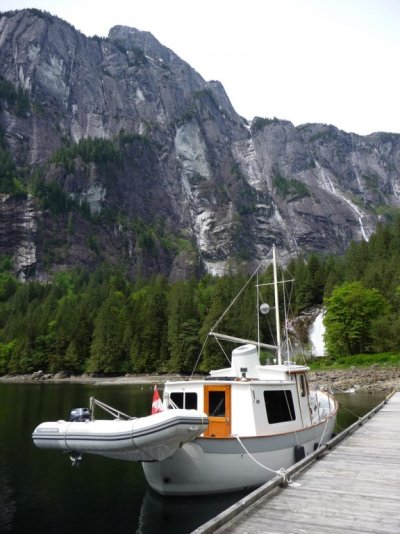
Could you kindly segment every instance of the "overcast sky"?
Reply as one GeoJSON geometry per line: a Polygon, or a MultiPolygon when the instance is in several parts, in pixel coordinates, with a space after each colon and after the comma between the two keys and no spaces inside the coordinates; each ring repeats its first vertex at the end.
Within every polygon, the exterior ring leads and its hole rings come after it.
{"type": "Polygon", "coordinates": [[[312,122],[333,124],[346,131],[365,135],[375,131],[400,132],[400,70],[398,65],[400,54],[400,0],[107,0],[0,0],[0,11],[33,7],[45,10],[62,18],[87,35],[106,36],[112,26],[120,24],[151,32],[160,42],[171,49],[194,68],[207,80],[215,79],[221,81],[236,111],[247,119],[257,116],[290,120],[296,125],[312,122]]]}

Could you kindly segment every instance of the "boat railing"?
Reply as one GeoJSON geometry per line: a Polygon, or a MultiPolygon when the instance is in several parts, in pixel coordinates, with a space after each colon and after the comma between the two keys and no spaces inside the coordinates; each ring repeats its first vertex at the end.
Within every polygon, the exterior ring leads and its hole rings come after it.
{"type": "Polygon", "coordinates": [[[90,397],[90,408],[91,420],[94,420],[94,411],[96,406],[97,406],[114,417],[115,419],[124,420],[129,420],[137,418],[128,415],[121,411],[116,409],[97,399],[93,397],[90,397]]]}
{"type": "Polygon", "coordinates": [[[310,390],[311,407],[318,411],[317,412],[318,420],[324,419],[328,417],[334,413],[334,409],[335,405],[334,399],[330,392],[327,390],[322,391],[318,389],[310,390]]]}
{"type": "Polygon", "coordinates": [[[179,406],[173,401],[169,395],[167,395],[168,404],[168,408],[177,409],[179,409],[179,406]]]}

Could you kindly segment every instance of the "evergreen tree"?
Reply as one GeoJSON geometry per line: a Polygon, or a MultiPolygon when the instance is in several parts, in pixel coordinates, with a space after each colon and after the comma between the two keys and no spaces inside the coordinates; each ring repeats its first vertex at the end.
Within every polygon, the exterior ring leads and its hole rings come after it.
{"type": "Polygon", "coordinates": [[[166,315],[167,305],[166,295],[167,291],[167,284],[165,278],[159,275],[154,278],[151,283],[137,290],[131,295],[130,304],[130,335],[125,337],[129,339],[131,363],[133,372],[141,372],[150,373],[159,370],[166,370],[166,364],[169,358],[167,335],[167,319],[166,315]]]}
{"type": "Polygon", "coordinates": [[[126,300],[123,294],[117,291],[112,291],[108,297],[101,306],[94,322],[94,327],[93,338],[91,346],[90,357],[87,363],[87,372],[113,373],[118,372],[126,372],[128,369],[128,357],[124,343],[124,336],[126,325],[126,300]]]}
{"type": "Polygon", "coordinates": [[[360,243],[351,242],[346,252],[345,257],[345,279],[348,281],[354,281],[362,279],[365,269],[369,261],[369,257],[370,255],[369,251],[370,247],[368,243],[364,241],[358,242],[360,243]]]}
{"type": "Polygon", "coordinates": [[[175,372],[192,372],[200,348],[198,339],[199,323],[194,299],[195,294],[193,281],[182,281],[172,285],[168,294],[168,340],[169,352],[171,356],[168,362],[168,370],[175,372]]]}
{"type": "Polygon", "coordinates": [[[7,272],[0,272],[0,301],[6,302],[9,298],[10,299],[15,292],[18,286],[18,282],[16,278],[11,274],[7,272]]]}
{"type": "Polygon", "coordinates": [[[330,296],[334,288],[343,283],[344,281],[344,271],[343,258],[328,256],[325,265],[325,276],[324,293],[324,297],[330,296]]]}
{"type": "Polygon", "coordinates": [[[11,358],[16,342],[17,341],[13,340],[7,343],[1,343],[0,341],[0,375],[5,374],[8,372],[9,366],[9,362],[11,358]]]}
{"type": "Polygon", "coordinates": [[[82,364],[80,354],[77,348],[75,341],[71,341],[65,353],[62,364],[64,371],[70,372],[73,374],[82,372],[82,364]]]}
{"type": "Polygon", "coordinates": [[[315,303],[313,282],[311,273],[304,258],[299,258],[296,263],[294,274],[295,280],[295,297],[294,301],[295,305],[294,309],[295,313],[299,313],[303,310],[315,303]]]}
{"type": "Polygon", "coordinates": [[[326,271],[325,267],[324,262],[321,257],[316,254],[311,254],[307,262],[307,266],[308,270],[312,288],[311,293],[312,305],[318,305],[322,303],[326,278],[326,271]]]}

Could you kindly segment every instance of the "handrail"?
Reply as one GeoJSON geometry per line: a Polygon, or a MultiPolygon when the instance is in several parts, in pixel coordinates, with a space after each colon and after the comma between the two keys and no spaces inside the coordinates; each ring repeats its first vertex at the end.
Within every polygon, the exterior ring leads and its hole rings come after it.
{"type": "Polygon", "coordinates": [[[129,420],[131,419],[135,419],[135,417],[132,417],[126,414],[121,411],[114,408],[93,397],[90,397],[90,408],[91,420],[95,419],[94,418],[94,410],[96,405],[117,419],[125,419],[129,420]]]}

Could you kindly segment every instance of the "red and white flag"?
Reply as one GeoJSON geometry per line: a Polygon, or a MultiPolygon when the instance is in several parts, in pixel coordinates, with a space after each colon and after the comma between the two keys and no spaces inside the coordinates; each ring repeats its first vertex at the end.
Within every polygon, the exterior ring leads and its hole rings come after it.
{"type": "Polygon", "coordinates": [[[163,405],[158,392],[157,385],[155,385],[154,388],[152,404],[152,414],[155,414],[160,412],[163,411],[163,405]]]}

